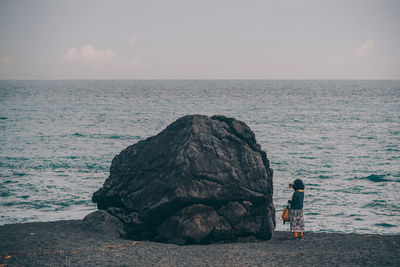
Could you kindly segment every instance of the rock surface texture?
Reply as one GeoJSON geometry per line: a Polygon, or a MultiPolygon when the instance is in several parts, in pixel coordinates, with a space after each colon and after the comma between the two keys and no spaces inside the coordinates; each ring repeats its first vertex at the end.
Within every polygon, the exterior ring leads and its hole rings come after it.
{"type": "Polygon", "coordinates": [[[273,191],[272,174],[266,154],[257,143],[254,134],[246,124],[235,119],[222,116],[213,116],[191,115],[180,118],[157,135],[129,146],[113,159],[109,176],[101,189],[94,193],[93,200],[99,208],[118,218],[125,225],[126,237],[136,239],[147,239],[177,244],[210,243],[221,241],[233,241],[243,238],[254,237],[260,239],[270,239],[275,226],[275,212],[272,199],[273,191]]]}

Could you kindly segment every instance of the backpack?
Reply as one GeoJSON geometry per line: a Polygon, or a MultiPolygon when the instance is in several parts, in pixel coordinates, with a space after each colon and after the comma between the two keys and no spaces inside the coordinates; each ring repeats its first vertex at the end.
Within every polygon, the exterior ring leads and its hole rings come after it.
{"type": "Polygon", "coordinates": [[[283,219],[283,224],[285,224],[285,223],[290,221],[290,215],[289,208],[287,205],[287,207],[283,209],[283,211],[281,215],[282,221],[283,219]]]}

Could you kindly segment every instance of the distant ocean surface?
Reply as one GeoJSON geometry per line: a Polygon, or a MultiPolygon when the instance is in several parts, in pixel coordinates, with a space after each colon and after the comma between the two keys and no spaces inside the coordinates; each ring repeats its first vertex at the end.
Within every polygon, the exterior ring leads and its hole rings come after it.
{"type": "Polygon", "coordinates": [[[108,175],[111,162],[114,156],[127,146],[156,134],[178,118],[187,114],[223,115],[236,118],[248,124],[255,133],[257,141],[267,153],[274,172],[274,202],[277,213],[277,230],[288,230],[288,225],[283,226],[279,216],[292,194],[288,187],[288,183],[299,177],[305,181],[305,214],[306,230],[318,232],[343,232],[391,234],[400,234],[400,81],[372,81],[218,80],[180,80],[122,81],[0,81],[0,224],[69,219],[80,219],[97,208],[91,201],[92,193],[100,188],[108,175]]]}

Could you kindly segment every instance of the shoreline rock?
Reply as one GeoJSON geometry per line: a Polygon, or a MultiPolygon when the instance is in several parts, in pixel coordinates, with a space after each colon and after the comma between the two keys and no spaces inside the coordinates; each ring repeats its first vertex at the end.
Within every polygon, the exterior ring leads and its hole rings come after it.
{"type": "Polygon", "coordinates": [[[270,239],[276,224],[272,195],[273,191],[273,173],[266,154],[256,140],[254,134],[246,124],[233,118],[218,116],[189,115],[175,121],[158,134],[130,146],[125,149],[113,159],[109,175],[102,188],[95,192],[92,199],[100,210],[104,210],[121,221],[125,227],[127,238],[183,244],[198,244],[238,240],[236,239],[251,236],[264,240],[270,239]]]}

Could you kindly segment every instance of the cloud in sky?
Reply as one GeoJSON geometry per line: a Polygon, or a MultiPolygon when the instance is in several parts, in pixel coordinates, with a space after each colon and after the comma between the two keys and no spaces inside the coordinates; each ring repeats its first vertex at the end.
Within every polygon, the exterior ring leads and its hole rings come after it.
{"type": "Polygon", "coordinates": [[[360,44],[357,48],[351,51],[346,55],[343,56],[332,62],[331,72],[335,76],[339,76],[345,78],[375,79],[384,78],[391,79],[400,77],[400,50],[394,54],[377,49],[377,46],[381,44],[373,41],[375,40],[366,40],[360,44]]]}
{"type": "Polygon", "coordinates": [[[73,48],[69,49],[65,55],[61,59],[62,62],[70,63],[91,64],[105,64],[114,63],[119,61],[117,54],[109,47],[106,49],[95,49],[92,45],[88,44],[79,49],[73,48]]]}
{"type": "Polygon", "coordinates": [[[96,48],[92,44],[87,44],[79,48],[69,48],[66,52],[60,59],[61,66],[60,67],[60,73],[68,74],[66,78],[71,78],[75,77],[82,78],[86,77],[93,78],[100,78],[104,77],[119,78],[132,74],[135,66],[139,62],[135,59],[126,59],[120,56],[110,47],[104,49],[96,48]]]}
{"type": "Polygon", "coordinates": [[[353,52],[353,57],[356,59],[365,59],[370,57],[374,47],[374,42],[371,40],[367,40],[357,49],[353,52]]]}
{"type": "Polygon", "coordinates": [[[0,72],[4,70],[5,70],[5,68],[9,65],[10,59],[7,57],[0,57],[0,72]]]}

